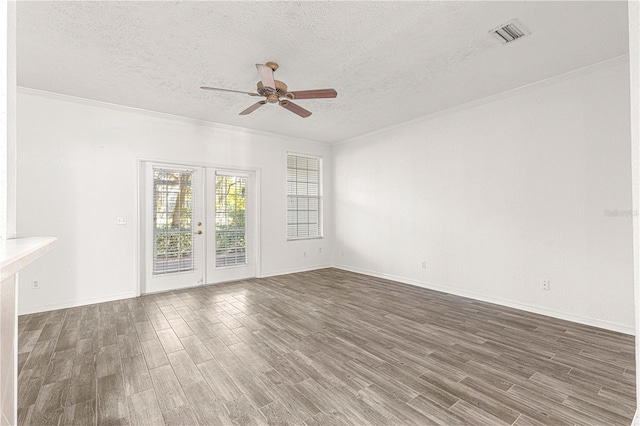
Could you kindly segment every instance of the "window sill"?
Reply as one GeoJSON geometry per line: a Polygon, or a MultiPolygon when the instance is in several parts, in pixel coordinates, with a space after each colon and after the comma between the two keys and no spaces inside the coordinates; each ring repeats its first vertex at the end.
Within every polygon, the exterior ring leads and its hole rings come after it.
{"type": "Polygon", "coordinates": [[[319,237],[309,237],[291,238],[287,238],[287,242],[303,241],[312,240],[320,240],[325,238],[322,236],[319,237]]]}

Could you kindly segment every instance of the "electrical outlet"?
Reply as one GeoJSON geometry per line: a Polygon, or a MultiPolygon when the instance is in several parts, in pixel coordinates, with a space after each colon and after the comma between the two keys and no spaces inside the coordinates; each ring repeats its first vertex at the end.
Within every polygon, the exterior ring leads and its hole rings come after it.
{"type": "Polygon", "coordinates": [[[426,260],[423,260],[421,264],[422,269],[426,269],[427,267],[427,265],[426,260]]]}
{"type": "Polygon", "coordinates": [[[548,291],[549,289],[549,280],[547,279],[542,279],[541,282],[541,289],[545,291],[548,291]]]}
{"type": "Polygon", "coordinates": [[[126,225],[127,223],[127,218],[125,217],[117,217],[116,220],[116,224],[119,225],[126,225]]]}
{"type": "Polygon", "coordinates": [[[40,284],[38,280],[34,280],[33,282],[32,280],[32,289],[40,289],[40,284]]]}
{"type": "Polygon", "coordinates": [[[322,247],[319,247],[319,251],[317,252],[322,253],[322,247]]]}

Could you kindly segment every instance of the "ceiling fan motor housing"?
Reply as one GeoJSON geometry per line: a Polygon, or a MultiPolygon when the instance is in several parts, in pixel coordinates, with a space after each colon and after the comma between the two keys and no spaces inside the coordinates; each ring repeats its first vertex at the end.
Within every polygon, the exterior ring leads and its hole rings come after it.
{"type": "Polygon", "coordinates": [[[257,84],[257,92],[262,96],[266,97],[268,103],[277,103],[280,97],[285,96],[288,90],[287,85],[280,81],[275,80],[276,91],[275,92],[269,88],[265,88],[260,80],[257,84]]]}

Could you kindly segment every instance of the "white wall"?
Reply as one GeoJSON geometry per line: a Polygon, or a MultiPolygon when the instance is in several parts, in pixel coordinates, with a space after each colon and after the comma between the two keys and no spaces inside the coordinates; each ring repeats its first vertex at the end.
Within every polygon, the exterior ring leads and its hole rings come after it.
{"type": "Polygon", "coordinates": [[[334,264],[339,267],[586,323],[630,333],[634,333],[634,303],[629,115],[629,69],[626,58],[619,59],[466,107],[347,141],[333,148],[335,225],[334,264]],[[540,279],[550,279],[550,291],[540,290],[540,279]],[[606,211],[617,212],[621,217],[607,217],[606,211]],[[426,270],[421,269],[423,259],[427,264],[426,270]]]}
{"type": "MultiPolygon", "coordinates": [[[[8,117],[7,98],[7,91],[8,85],[6,67],[0,67],[0,243],[6,238],[7,224],[7,192],[8,188],[7,171],[7,121],[8,117]]],[[[6,3],[0,5],[0,57],[5,58],[7,54],[8,12],[8,4],[6,3]]]]}
{"type": "Polygon", "coordinates": [[[6,59],[6,67],[0,66],[0,241],[6,238],[15,238],[16,234],[15,189],[15,175],[16,161],[15,157],[16,135],[16,8],[15,2],[5,2],[0,8],[0,58],[6,59]]]}
{"type": "MultiPolygon", "coordinates": [[[[136,292],[137,172],[138,158],[261,169],[261,270],[262,276],[329,266],[331,261],[331,239],[286,242],[286,152],[291,151],[323,156],[326,170],[324,185],[330,186],[331,167],[330,148],[323,145],[218,125],[21,89],[18,94],[18,236],[49,235],[58,237],[58,244],[50,254],[20,273],[20,314],[134,296],[136,292]],[[127,226],[115,225],[118,215],[128,217],[127,226]],[[31,289],[32,280],[40,280],[40,290],[31,289]]],[[[331,202],[327,199],[325,225],[331,229],[331,202]]]]}
{"type": "MultiPolygon", "coordinates": [[[[640,2],[630,1],[628,5],[629,35],[630,77],[630,101],[631,135],[632,156],[631,161],[632,173],[633,209],[640,211],[640,77],[639,73],[640,67],[640,2]]],[[[636,336],[640,336],[640,316],[637,311],[640,306],[640,216],[635,215],[633,226],[635,298],[636,320],[636,336]]],[[[636,338],[635,346],[636,358],[636,372],[640,367],[640,339],[636,338]]],[[[640,374],[636,374],[636,406],[640,408],[640,374]]],[[[640,425],[637,409],[632,425],[640,425]]]]}

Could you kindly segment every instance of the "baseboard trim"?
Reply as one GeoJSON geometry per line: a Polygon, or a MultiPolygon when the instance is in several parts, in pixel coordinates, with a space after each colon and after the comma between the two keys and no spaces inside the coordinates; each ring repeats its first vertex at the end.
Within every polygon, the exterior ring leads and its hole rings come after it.
{"type": "Polygon", "coordinates": [[[330,268],[334,266],[327,264],[322,265],[317,265],[311,266],[304,268],[296,268],[284,269],[275,271],[271,271],[266,273],[261,274],[258,278],[265,278],[282,275],[289,274],[304,272],[312,271],[316,270],[330,268]]]}
{"type": "Polygon", "coordinates": [[[19,309],[18,315],[24,315],[55,310],[71,308],[95,304],[98,303],[109,302],[136,297],[138,296],[135,292],[127,292],[103,297],[75,300],[71,302],[37,306],[30,306],[19,309]]]}
{"type": "MultiPolygon", "coordinates": [[[[46,305],[30,306],[19,309],[18,315],[24,315],[69,308],[84,306],[98,303],[109,302],[131,298],[139,296],[134,292],[127,292],[108,296],[78,300],[76,300],[69,302],[46,305]]],[[[295,268],[272,271],[265,274],[261,274],[259,278],[265,278],[275,276],[323,269],[333,267],[327,264],[328,265],[316,265],[305,268],[295,268]]]]}
{"type": "Polygon", "coordinates": [[[543,307],[516,302],[503,299],[494,298],[471,292],[458,290],[428,282],[408,278],[360,268],[356,268],[345,265],[335,265],[332,267],[347,271],[395,281],[402,283],[472,299],[516,309],[585,325],[601,328],[630,335],[635,335],[635,331],[634,327],[593,318],[569,314],[548,309],[543,307]]]}
{"type": "MultiPolygon", "coordinates": [[[[318,270],[332,267],[338,269],[390,280],[423,288],[447,293],[480,301],[499,305],[573,322],[605,329],[630,335],[635,335],[635,329],[629,326],[587,317],[568,314],[537,306],[501,299],[489,297],[472,292],[458,290],[428,282],[361,268],[357,268],[346,265],[330,265],[316,265],[305,268],[293,268],[273,271],[263,274],[258,278],[266,278],[274,276],[318,270]]],[[[78,300],[66,303],[24,307],[19,310],[18,315],[23,315],[82,306],[131,298],[139,296],[134,292],[128,292],[103,297],[78,300]]]]}

